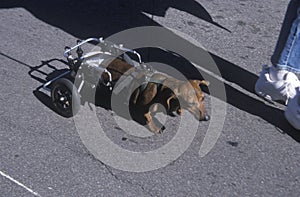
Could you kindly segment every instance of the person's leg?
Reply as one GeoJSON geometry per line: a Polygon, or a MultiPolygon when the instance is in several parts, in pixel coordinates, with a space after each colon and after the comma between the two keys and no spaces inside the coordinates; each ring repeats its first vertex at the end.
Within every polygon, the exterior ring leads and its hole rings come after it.
{"type": "Polygon", "coordinates": [[[288,42],[288,38],[290,34],[290,29],[291,31],[294,20],[297,18],[297,11],[299,7],[300,3],[300,1],[298,0],[291,0],[288,6],[285,16],[278,39],[274,52],[271,58],[271,61],[272,65],[276,66],[280,60],[279,60],[284,49],[286,45],[290,45],[288,42]]]}
{"type": "MultiPolygon", "coordinates": [[[[300,74],[300,13],[299,2],[297,7],[298,7],[296,19],[294,21],[292,25],[290,34],[289,35],[285,46],[278,61],[277,65],[276,65],[279,70],[285,70],[291,72],[292,72],[298,75],[299,78],[300,74]]],[[[295,128],[299,130],[300,130],[300,88],[296,88],[296,96],[292,98],[289,102],[287,106],[284,114],[289,123],[295,128]]]]}
{"type": "Polygon", "coordinates": [[[271,57],[272,67],[264,67],[262,72],[255,86],[255,90],[258,95],[270,100],[280,100],[289,101],[285,111],[285,116],[289,123],[295,128],[300,130],[300,83],[298,77],[300,77],[300,0],[291,0],[289,5],[287,11],[273,56],[271,57]]]}
{"type": "Polygon", "coordinates": [[[285,46],[282,51],[280,57],[275,65],[279,70],[285,70],[290,71],[296,74],[300,74],[300,23],[300,9],[298,9],[297,14],[298,12],[297,16],[291,26],[289,35],[286,42],[285,46]]]}
{"type": "Polygon", "coordinates": [[[271,59],[273,65],[270,67],[264,67],[260,76],[255,86],[255,90],[258,95],[265,98],[269,100],[281,100],[287,103],[289,99],[293,98],[296,94],[296,88],[300,86],[300,83],[295,73],[300,73],[300,64],[299,60],[300,56],[300,15],[297,11],[300,5],[300,0],[292,0],[289,5],[287,10],[286,15],[277,44],[275,51],[271,59]]]}

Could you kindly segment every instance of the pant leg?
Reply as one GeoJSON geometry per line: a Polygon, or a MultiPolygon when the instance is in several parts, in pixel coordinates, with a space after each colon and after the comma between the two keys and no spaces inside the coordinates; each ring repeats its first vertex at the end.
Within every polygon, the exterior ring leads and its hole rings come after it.
{"type": "Polygon", "coordinates": [[[289,70],[296,73],[300,73],[300,17],[300,13],[298,9],[300,8],[300,0],[291,0],[289,4],[283,24],[281,30],[275,50],[271,59],[272,64],[280,69],[289,70]]]}

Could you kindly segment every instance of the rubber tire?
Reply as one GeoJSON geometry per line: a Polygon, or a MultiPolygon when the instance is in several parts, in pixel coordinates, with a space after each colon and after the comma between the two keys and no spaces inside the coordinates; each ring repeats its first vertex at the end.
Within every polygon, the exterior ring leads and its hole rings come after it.
{"type": "Polygon", "coordinates": [[[54,108],[58,114],[63,115],[61,116],[66,117],[68,118],[73,116],[77,114],[77,113],[80,109],[81,102],[80,101],[80,96],[74,84],[69,80],[65,78],[60,78],[53,83],[53,87],[51,90],[51,97],[54,108]],[[58,88],[63,89],[68,92],[68,99],[70,102],[69,106],[71,106],[67,109],[63,109],[56,101],[57,100],[55,95],[58,88]]]}

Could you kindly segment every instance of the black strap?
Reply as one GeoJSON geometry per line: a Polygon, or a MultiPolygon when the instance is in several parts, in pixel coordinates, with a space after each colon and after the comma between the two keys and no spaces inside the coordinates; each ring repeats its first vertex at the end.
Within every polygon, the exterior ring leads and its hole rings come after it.
{"type": "Polygon", "coordinates": [[[158,92],[160,90],[161,90],[163,83],[166,79],[166,78],[162,80],[153,80],[151,79],[147,82],[145,82],[139,87],[141,92],[143,92],[146,88],[148,84],[149,83],[153,83],[157,85],[158,92]]]}

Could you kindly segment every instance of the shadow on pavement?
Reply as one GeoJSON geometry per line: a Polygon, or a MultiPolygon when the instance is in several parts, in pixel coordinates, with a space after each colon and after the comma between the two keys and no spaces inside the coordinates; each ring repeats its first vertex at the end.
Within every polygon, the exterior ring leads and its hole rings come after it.
{"type": "MultiPolygon", "coordinates": [[[[300,141],[300,132],[292,127],[287,121],[284,116],[283,111],[275,107],[267,105],[263,102],[240,91],[226,84],[225,83],[226,94],[228,103],[238,108],[243,111],[247,112],[253,115],[260,117],[266,121],[290,136],[299,143],[300,141]]],[[[258,77],[255,75],[241,68],[240,67],[217,56],[213,55],[213,58],[221,72],[223,78],[238,85],[249,92],[254,93],[254,88],[256,81],[258,77]]]]}
{"type": "Polygon", "coordinates": [[[120,0],[116,1],[102,0],[87,0],[83,1],[79,0],[53,0],[49,1],[31,0],[26,0],[22,1],[16,0],[2,0],[0,3],[0,8],[12,8],[21,7],[27,10],[36,17],[46,23],[59,28],[72,35],[78,38],[84,39],[88,37],[107,37],[115,33],[131,28],[143,26],[158,26],[158,24],[152,20],[150,15],[164,16],[169,8],[174,8],[188,13],[196,17],[221,28],[228,31],[225,27],[223,27],[214,21],[206,9],[194,0],[142,0],[120,0]]]}

